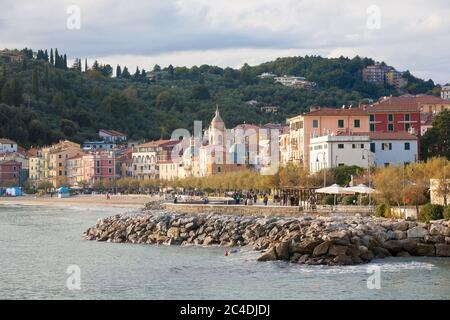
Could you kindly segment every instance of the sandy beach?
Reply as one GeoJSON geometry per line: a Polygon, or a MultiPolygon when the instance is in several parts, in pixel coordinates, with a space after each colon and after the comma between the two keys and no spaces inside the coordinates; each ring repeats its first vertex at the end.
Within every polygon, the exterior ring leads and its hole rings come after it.
{"type": "Polygon", "coordinates": [[[112,195],[110,199],[106,199],[106,195],[79,195],[60,199],[56,197],[44,196],[46,197],[39,197],[29,195],[18,197],[0,197],[0,205],[5,204],[28,205],[65,206],[107,206],[112,207],[135,208],[143,208],[146,203],[152,200],[160,199],[159,197],[144,195],[112,195]]]}

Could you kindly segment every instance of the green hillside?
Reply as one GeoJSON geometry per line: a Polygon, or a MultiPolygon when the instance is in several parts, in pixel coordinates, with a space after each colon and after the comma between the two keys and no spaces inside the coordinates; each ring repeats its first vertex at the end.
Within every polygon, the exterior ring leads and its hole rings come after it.
{"type": "MultiPolygon", "coordinates": [[[[383,95],[396,94],[395,88],[362,83],[361,78],[361,69],[374,63],[373,59],[359,57],[330,59],[314,56],[282,58],[255,66],[244,65],[241,69],[223,68],[205,65],[197,67],[154,67],[155,80],[151,81],[145,77],[145,70],[130,71],[123,66],[100,65],[88,60],[89,71],[84,71],[85,62],[77,59],[75,65],[68,68],[66,55],[40,50],[34,58],[31,50],[25,49],[12,54],[0,51],[0,137],[8,137],[25,146],[49,144],[63,138],[79,142],[96,137],[99,128],[113,129],[125,132],[133,139],[155,139],[161,136],[167,137],[176,128],[192,128],[194,120],[210,121],[217,103],[228,127],[245,122],[249,123],[284,122],[287,117],[304,112],[312,105],[333,106],[356,105],[365,98],[376,99],[383,95]],[[264,72],[301,76],[317,83],[317,87],[310,89],[297,89],[283,86],[268,79],[261,79],[256,76],[264,72]],[[277,105],[280,111],[276,114],[262,112],[260,106],[277,105]],[[246,104],[250,100],[257,100],[259,105],[253,106],[246,104]],[[112,69],[118,70],[120,77],[112,77],[112,69]]],[[[417,79],[408,73],[409,83],[407,89],[412,93],[432,93],[434,82],[417,79]]]]}

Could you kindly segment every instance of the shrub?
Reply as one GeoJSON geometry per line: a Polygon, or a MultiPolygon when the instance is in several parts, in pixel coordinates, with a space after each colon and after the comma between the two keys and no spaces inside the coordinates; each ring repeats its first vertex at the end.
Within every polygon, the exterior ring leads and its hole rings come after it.
{"type": "Polygon", "coordinates": [[[387,218],[391,216],[391,209],[389,205],[382,203],[378,205],[375,210],[375,216],[380,217],[385,217],[387,218]]]}
{"type": "Polygon", "coordinates": [[[334,196],[330,195],[327,195],[321,199],[320,203],[323,205],[334,205],[334,196]]]}
{"type": "Polygon", "coordinates": [[[425,205],[419,210],[418,220],[424,222],[428,222],[431,220],[438,220],[443,218],[443,215],[444,207],[440,205],[432,204],[429,203],[425,205]]]}
{"type": "Polygon", "coordinates": [[[355,196],[344,196],[341,201],[341,204],[346,205],[352,205],[356,204],[357,200],[357,197],[355,196]]]}
{"type": "Polygon", "coordinates": [[[362,205],[366,206],[370,204],[369,201],[369,196],[363,196],[361,199],[361,205],[362,205]]]}
{"type": "Polygon", "coordinates": [[[448,207],[447,205],[443,211],[443,218],[447,220],[450,220],[450,205],[448,205],[448,207]]]}

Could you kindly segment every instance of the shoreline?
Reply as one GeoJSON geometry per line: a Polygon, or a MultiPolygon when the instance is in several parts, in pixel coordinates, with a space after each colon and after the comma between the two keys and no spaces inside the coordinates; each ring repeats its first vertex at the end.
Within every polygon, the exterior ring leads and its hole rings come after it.
{"type": "Polygon", "coordinates": [[[32,196],[10,197],[0,197],[0,205],[12,205],[55,206],[78,206],[82,207],[89,206],[116,207],[123,208],[144,209],[146,204],[146,203],[160,199],[159,197],[146,195],[112,195],[110,199],[106,199],[106,195],[79,195],[66,198],[60,198],[47,196],[41,197],[32,196]]]}
{"type": "Polygon", "coordinates": [[[189,245],[232,247],[250,247],[262,254],[257,261],[270,261],[281,260],[310,265],[351,265],[367,263],[376,258],[413,256],[450,257],[450,221],[439,220],[426,223],[371,217],[316,216],[282,217],[273,217],[212,214],[183,214],[164,211],[155,204],[150,204],[140,215],[132,216],[120,214],[98,220],[96,224],[85,231],[83,237],[88,240],[122,243],[178,245],[184,246],[189,245]]]}

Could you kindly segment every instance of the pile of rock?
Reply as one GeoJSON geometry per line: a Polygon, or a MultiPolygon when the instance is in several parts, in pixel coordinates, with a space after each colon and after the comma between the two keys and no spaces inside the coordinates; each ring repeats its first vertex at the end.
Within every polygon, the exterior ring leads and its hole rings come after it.
{"type": "Polygon", "coordinates": [[[121,243],[188,245],[252,246],[254,250],[264,251],[258,261],[285,260],[307,264],[343,265],[365,263],[375,258],[383,258],[389,256],[450,256],[450,221],[439,220],[426,224],[408,221],[368,217],[331,217],[267,218],[242,216],[204,215],[189,215],[149,211],[135,216],[118,215],[99,220],[96,225],[88,229],[84,234],[85,239],[121,243]]]}

